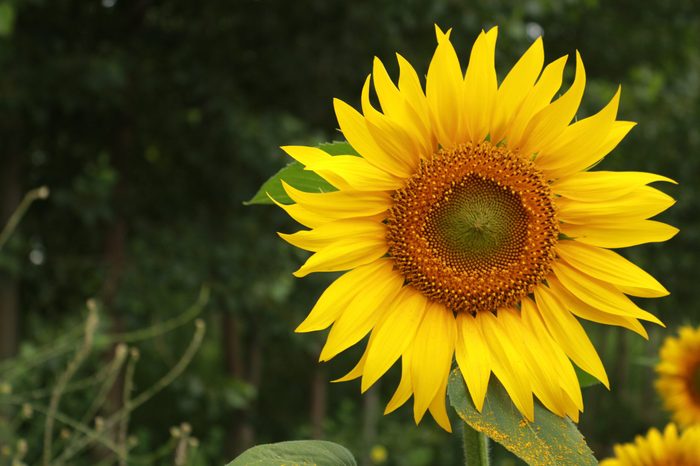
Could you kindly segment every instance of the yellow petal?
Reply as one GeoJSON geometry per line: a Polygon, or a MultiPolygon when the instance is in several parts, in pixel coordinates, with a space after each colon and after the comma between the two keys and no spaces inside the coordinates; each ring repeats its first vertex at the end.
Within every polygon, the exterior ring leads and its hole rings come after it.
{"type": "Polygon", "coordinates": [[[404,181],[376,167],[363,158],[349,155],[338,155],[316,160],[306,165],[306,169],[315,172],[337,188],[343,190],[380,191],[398,189],[404,181]]]}
{"type": "Polygon", "coordinates": [[[381,259],[370,264],[356,268],[344,274],[329,285],[319,298],[307,318],[296,328],[295,332],[302,333],[323,330],[332,324],[340,315],[355,296],[362,291],[365,284],[377,271],[385,269],[392,261],[388,259],[381,259]]]}
{"type": "Polygon", "coordinates": [[[592,224],[608,223],[617,224],[629,221],[638,221],[647,219],[667,209],[676,202],[673,198],[660,191],[648,186],[643,186],[634,189],[628,194],[611,200],[591,202],[584,202],[561,198],[557,200],[558,216],[562,222],[574,224],[592,224]]]}
{"type": "Polygon", "coordinates": [[[679,230],[667,224],[651,220],[642,220],[617,224],[610,223],[586,224],[580,225],[561,223],[561,231],[570,237],[587,244],[607,248],[623,248],[651,242],[663,242],[675,236],[679,230]]]}
{"type": "Polygon", "coordinates": [[[676,183],[674,180],[657,174],[641,172],[589,171],[576,173],[565,178],[554,181],[551,185],[554,194],[573,200],[591,202],[615,199],[628,194],[636,188],[655,182],[662,181],[676,183]]]}
{"type": "Polygon", "coordinates": [[[609,389],[609,381],[601,360],[583,328],[574,316],[560,303],[551,290],[544,286],[538,286],[534,293],[538,310],[550,333],[558,344],[577,365],[600,381],[609,389]]]}
{"type": "Polygon", "coordinates": [[[552,99],[561,85],[564,67],[568,58],[564,56],[546,66],[537,82],[519,107],[505,135],[508,146],[512,148],[517,148],[521,147],[524,132],[534,115],[550,103],[552,99]]]}
{"type": "Polygon", "coordinates": [[[629,317],[633,317],[662,325],[661,321],[654,315],[641,309],[622,293],[613,286],[579,272],[567,264],[560,261],[552,265],[553,272],[566,289],[582,301],[592,306],[608,313],[629,317]]]}
{"type": "Polygon", "coordinates": [[[438,44],[428,69],[426,84],[426,96],[431,119],[431,125],[434,129],[438,141],[444,148],[450,148],[463,141],[463,118],[461,110],[461,105],[463,101],[463,83],[461,67],[456,53],[449,39],[449,34],[444,34],[436,26],[436,34],[438,38],[438,44]]]}
{"type": "Polygon", "coordinates": [[[488,133],[498,85],[495,67],[495,49],[498,30],[496,26],[486,33],[482,31],[473,45],[464,81],[464,91],[465,125],[467,140],[476,144],[482,142],[488,133]]]}
{"type": "Polygon", "coordinates": [[[273,203],[284,210],[289,216],[299,223],[310,228],[314,228],[327,222],[332,220],[321,214],[309,210],[302,206],[295,204],[286,205],[281,203],[276,200],[267,192],[268,196],[273,203]]]}
{"type": "Polygon", "coordinates": [[[410,286],[406,286],[401,291],[391,305],[387,313],[378,323],[372,333],[372,343],[369,347],[369,351],[362,380],[361,389],[363,393],[371,386],[392,366],[411,344],[418,328],[422,321],[427,305],[427,300],[424,295],[410,286]]]}
{"type": "Polygon", "coordinates": [[[491,354],[492,369],[495,375],[499,379],[515,405],[524,417],[530,421],[534,421],[534,406],[530,381],[523,359],[510,341],[511,337],[502,327],[502,323],[491,312],[477,312],[475,321],[481,326],[481,330],[491,354]]]}
{"type": "Polygon", "coordinates": [[[549,286],[562,304],[573,314],[583,319],[607,325],[619,326],[631,330],[640,335],[644,338],[648,340],[648,335],[645,329],[642,325],[636,318],[622,315],[609,313],[592,306],[582,301],[569,292],[555,277],[550,276],[547,280],[549,286]]]}
{"type": "Polygon", "coordinates": [[[619,105],[620,87],[617,92],[606,106],[596,114],[587,118],[580,120],[564,129],[559,136],[542,145],[536,160],[538,167],[548,173],[553,170],[574,165],[585,168],[590,165],[589,159],[605,141],[613,127],[619,105]]]}
{"type": "Polygon", "coordinates": [[[560,416],[565,416],[568,410],[568,398],[565,398],[558,383],[560,375],[554,372],[554,361],[551,354],[547,353],[538,340],[522,322],[518,311],[511,309],[498,309],[498,319],[502,324],[504,329],[511,337],[511,342],[518,353],[524,361],[530,375],[530,380],[533,391],[547,409],[560,416]]]}
{"type": "Polygon", "coordinates": [[[363,284],[361,292],[353,298],[333,325],[320,355],[320,361],[327,361],[364,338],[388,310],[392,302],[398,293],[403,283],[403,277],[393,269],[393,264],[389,261],[385,261],[380,269],[375,270],[374,274],[363,284]]]}
{"type": "MultiPolygon", "coordinates": [[[[430,115],[427,100],[418,76],[415,70],[405,58],[397,53],[397,58],[399,65],[400,73],[398,86],[407,103],[412,107],[420,119],[427,134],[431,136],[430,115]]],[[[435,141],[431,141],[431,147],[434,147],[435,141]]]]}
{"type": "Polygon", "coordinates": [[[343,219],[323,224],[312,230],[304,230],[291,234],[277,233],[280,237],[296,247],[310,251],[319,251],[327,247],[331,247],[335,243],[341,243],[346,240],[359,238],[380,241],[386,238],[386,225],[379,219],[361,219],[354,218],[350,219],[343,219]]]}
{"type": "Polygon", "coordinates": [[[452,311],[447,310],[444,305],[436,302],[428,302],[422,322],[418,328],[412,343],[412,370],[411,377],[413,382],[414,398],[414,420],[418,423],[430,405],[440,387],[448,378],[454,352],[454,347],[456,335],[456,323],[452,311]]]}
{"type": "Polygon", "coordinates": [[[373,107],[370,100],[370,82],[369,76],[363,87],[361,100],[367,128],[370,134],[381,149],[394,160],[395,164],[401,167],[402,172],[409,175],[415,172],[423,152],[420,138],[412,128],[404,128],[397,122],[387,117],[373,107]]]}
{"type": "Polygon", "coordinates": [[[544,53],[542,40],[539,36],[535,41],[509,72],[498,89],[491,124],[490,135],[492,143],[499,143],[504,137],[507,126],[533,86],[542,69],[544,61],[544,53]]]}
{"type": "Polygon", "coordinates": [[[363,353],[362,357],[354,367],[345,375],[339,378],[331,381],[334,383],[349,381],[356,379],[362,376],[363,370],[367,355],[367,348],[363,353]]]}
{"type": "Polygon", "coordinates": [[[307,193],[294,188],[282,181],[282,185],[289,197],[306,210],[318,215],[325,217],[327,222],[352,217],[367,217],[386,212],[392,204],[390,193],[385,192],[339,191],[324,193],[307,193]]]}
{"type": "Polygon", "coordinates": [[[578,378],[569,358],[564,351],[553,338],[546,326],[535,304],[530,298],[526,297],[521,301],[521,319],[523,323],[532,333],[544,350],[543,354],[550,356],[549,363],[554,371],[558,375],[557,380],[559,385],[567,396],[573,403],[577,411],[583,411],[583,400],[578,378]]]}
{"type": "Polygon", "coordinates": [[[400,382],[394,394],[386,407],[384,414],[389,414],[404,404],[409,400],[413,393],[411,374],[411,367],[410,350],[407,350],[401,357],[402,374],[400,382]]]}
{"type": "Polygon", "coordinates": [[[551,168],[547,169],[546,173],[548,178],[553,179],[561,178],[569,176],[574,173],[590,168],[602,159],[615,148],[636,124],[635,122],[621,121],[615,121],[612,125],[610,131],[604,141],[593,151],[585,153],[580,153],[578,157],[571,159],[572,163],[563,167],[551,168]]]}
{"type": "Polygon", "coordinates": [[[360,113],[344,102],[338,99],[334,99],[334,105],[336,116],[342,132],[348,142],[367,160],[373,165],[391,174],[400,178],[407,178],[411,173],[407,172],[404,166],[399,163],[381,149],[372,136],[367,126],[365,119],[360,113]]]}
{"type": "Polygon", "coordinates": [[[457,337],[455,346],[457,362],[475,406],[478,411],[482,410],[491,372],[491,366],[489,352],[480,328],[471,314],[459,312],[457,316],[457,337]]]}
{"type": "Polygon", "coordinates": [[[440,427],[441,427],[446,431],[450,433],[452,432],[451,426],[446,408],[446,392],[448,379],[446,377],[434,397],[429,407],[429,411],[440,427]]]}
{"type": "Polygon", "coordinates": [[[670,293],[655,279],[645,271],[615,252],[575,241],[564,241],[557,243],[556,252],[568,263],[579,270],[597,279],[617,285],[646,289],[657,292],[657,296],[665,296],[670,293]]]}
{"type": "Polygon", "coordinates": [[[306,261],[298,270],[294,272],[294,276],[300,278],[315,272],[329,272],[344,271],[373,262],[386,254],[389,247],[385,238],[381,236],[347,237],[337,241],[313,254],[306,261]]]}
{"type": "Polygon", "coordinates": [[[576,57],[576,73],[573,83],[567,92],[535,115],[527,126],[520,144],[522,154],[531,154],[539,152],[557,139],[575,116],[582,98],[586,82],[584,67],[578,51],[576,57]]]}

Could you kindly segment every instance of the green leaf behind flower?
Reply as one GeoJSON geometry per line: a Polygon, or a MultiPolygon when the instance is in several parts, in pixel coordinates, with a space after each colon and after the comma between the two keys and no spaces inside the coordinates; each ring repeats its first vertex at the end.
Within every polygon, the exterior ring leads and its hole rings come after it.
{"type": "Polygon", "coordinates": [[[492,377],[490,382],[482,412],[477,411],[467,390],[463,379],[458,370],[454,370],[450,376],[448,388],[450,403],[461,419],[473,428],[501,444],[507,449],[532,466],[561,465],[593,466],[598,464],[582,435],[570,420],[559,417],[536,403],[534,422],[527,422],[521,415],[500,383],[492,377]]]}
{"type": "Polygon", "coordinates": [[[247,450],[226,466],[278,466],[283,465],[312,466],[356,466],[357,464],[352,454],[343,446],[327,441],[292,441],[269,444],[258,445],[247,450]]]}
{"type": "MultiPolygon", "coordinates": [[[[292,204],[293,202],[286,193],[283,188],[281,182],[283,180],[288,184],[295,188],[305,192],[327,192],[336,191],[336,188],[315,173],[304,169],[303,165],[295,161],[278,171],[278,172],[267,180],[250,200],[244,203],[247,205],[260,204],[273,204],[270,196],[280,203],[287,204],[292,204]]],[[[322,143],[318,147],[331,155],[358,155],[351,145],[343,141],[337,141],[330,143],[322,143]]]]}

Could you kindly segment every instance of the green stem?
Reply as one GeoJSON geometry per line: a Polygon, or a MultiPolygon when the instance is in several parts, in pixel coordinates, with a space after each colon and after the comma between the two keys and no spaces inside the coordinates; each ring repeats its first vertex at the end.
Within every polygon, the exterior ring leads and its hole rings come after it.
{"type": "Polygon", "coordinates": [[[467,424],[467,423],[463,423],[463,445],[465,461],[465,466],[488,466],[490,463],[488,449],[488,438],[484,434],[473,429],[467,424]]]}

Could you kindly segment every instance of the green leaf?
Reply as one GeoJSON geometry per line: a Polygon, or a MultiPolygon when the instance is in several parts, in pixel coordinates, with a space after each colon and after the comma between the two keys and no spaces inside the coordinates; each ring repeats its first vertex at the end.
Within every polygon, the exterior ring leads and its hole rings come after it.
{"type": "Polygon", "coordinates": [[[461,419],[473,428],[498,442],[521,459],[533,466],[562,465],[594,466],[598,464],[582,435],[570,420],[559,417],[536,403],[535,408],[535,422],[527,422],[520,414],[503,387],[495,378],[491,379],[482,412],[477,411],[467,390],[462,375],[455,369],[450,376],[448,388],[450,403],[461,419]]]}
{"type": "Polygon", "coordinates": [[[581,388],[585,388],[602,383],[593,376],[574,365],[574,367],[579,384],[581,388]]]}
{"type": "MultiPolygon", "coordinates": [[[[268,194],[277,201],[286,204],[292,204],[293,202],[282,188],[281,179],[290,185],[295,188],[305,192],[326,192],[337,191],[334,187],[314,172],[306,170],[300,163],[295,161],[280,170],[265,182],[254,196],[248,201],[243,204],[247,205],[260,204],[273,204],[268,194]]],[[[331,155],[351,155],[358,156],[357,152],[346,142],[337,141],[330,143],[322,143],[318,147],[331,155]]]]}
{"type": "Polygon", "coordinates": [[[259,445],[251,448],[243,453],[226,466],[279,466],[283,464],[299,466],[356,466],[357,464],[352,454],[343,446],[327,441],[308,440],[310,441],[292,441],[259,445]]]}

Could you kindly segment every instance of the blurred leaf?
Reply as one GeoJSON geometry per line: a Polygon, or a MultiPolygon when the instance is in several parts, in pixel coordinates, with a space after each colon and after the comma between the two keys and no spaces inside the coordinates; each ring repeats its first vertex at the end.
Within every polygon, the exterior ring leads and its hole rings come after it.
{"type": "MultiPolygon", "coordinates": [[[[337,191],[334,187],[314,172],[305,170],[301,164],[295,161],[280,170],[265,182],[254,196],[248,201],[243,204],[247,205],[260,204],[273,204],[269,196],[284,204],[294,204],[293,200],[287,195],[282,186],[281,179],[290,185],[295,188],[305,192],[324,192],[337,191]]],[[[322,143],[318,147],[331,155],[358,155],[351,145],[346,142],[339,141],[335,141],[331,143],[322,143]]]]}
{"type": "Polygon", "coordinates": [[[450,403],[462,420],[478,431],[482,432],[531,465],[542,466],[555,464],[588,465],[597,465],[597,462],[578,429],[570,420],[559,417],[536,403],[535,408],[535,422],[527,422],[521,415],[510,399],[502,385],[492,378],[482,412],[477,411],[467,390],[461,374],[455,369],[450,376],[448,391],[450,403]]]}
{"type": "Polygon", "coordinates": [[[12,35],[14,28],[15,17],[15,13],[14,6],[10,3],[6,2],[2,2],[0,5],[0,37],[6,37],[12,35]]]}
{"type": "Polygon", "coordinates": [[[250,465],[263,466],[278,466],[282,464],[292,464],[302,466],[310,465],[325,466],[356,466],[357,464],[351,453],[343,446],[328,441],[289,441],[279,443],[259,445],[249,449],[232,461],[228,466],[246,466],[250,465]]]}
{"type": "Polygon", "coordinates": [[[584,388],[596,385],[601,383],[593,376],[574,365],[574,367],[578,380],[580,387],[584,388]]]}

